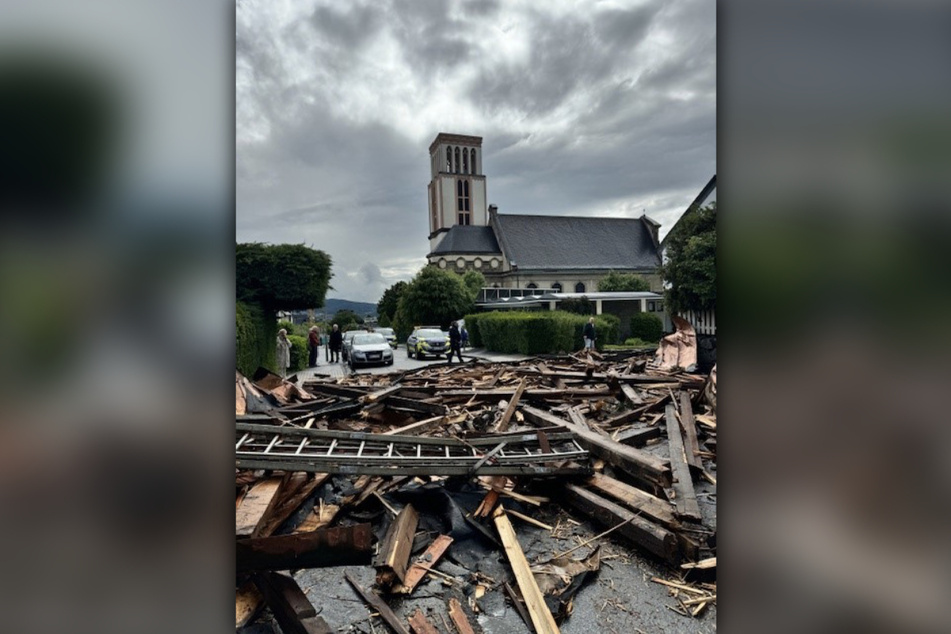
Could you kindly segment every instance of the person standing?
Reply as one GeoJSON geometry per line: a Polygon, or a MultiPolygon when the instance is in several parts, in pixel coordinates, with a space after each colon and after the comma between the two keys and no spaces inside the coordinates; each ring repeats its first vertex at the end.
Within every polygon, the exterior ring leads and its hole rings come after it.
{"type": "Polygon", "coordinates": [[[594,324],[595,320],[594,317],[590,317],[587,324],[585,324],[583,331],[584,342],[586,350],[594,350],[595,348],[596,332],[594,324]]]}
{"type": "Polygon", "coordinates": [[[342,344],[342,333],[339,329],[338,324],[333,324],[330,336],[329,343],[331,355],[331,363],[340,362],[340,352],[342,344]]]}
{"type": "Polygon", "coordinates": [[[287,330],[282,328],[278,331],[276,359],[279,372],[281,376],[286,378],[288,369],[290,366],[290,351],[292,344],[287,337],[287,330]]]}
{"type": "Polygon", "coordinates": [[[458,357],[460,363],[463,362],[460,349],[462,337],[458,326],[458,322],[452,322],[449,332],[450,342],[450,348],[448,356],[448,362],[452,364],[453,354],[455,353],[458,357]]]}
{"type": "Polygon", "coordinates": [[[317,361],[320,349],[321,338],[320,337],[319,328],[315,325],[309,329],[308,341],[309,353],[309,367],[313,368],[319,365],[317,361]]]}

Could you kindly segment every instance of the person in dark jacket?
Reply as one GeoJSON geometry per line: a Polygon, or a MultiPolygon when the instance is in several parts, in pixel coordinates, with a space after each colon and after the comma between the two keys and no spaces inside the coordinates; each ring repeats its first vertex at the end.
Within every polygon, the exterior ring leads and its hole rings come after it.
{"type": "Polygon", "coordinates": [[[332,331],[330,335],[329,343],[331,355],[331,362],[340,362],[340,352],[342,345],[343,336],[337,324],[333,324],[332,331]]]}
{"type": "Polygon", "coordinates": [[[453,356],[454,352],[458,357],[460,363],[463,362],[461,354],[461,334],[457,322],[452,322],[449,332],[450,342],[450,350],[448,356],[448,363],[452,363],[453,356]]]}
{"type": "Polygon", "coordinates": [[[588,323],[584,325],[583,334],[586,351],[595,349],[596,332],[594,324],[595,318],[590,316],[588,323]]]}

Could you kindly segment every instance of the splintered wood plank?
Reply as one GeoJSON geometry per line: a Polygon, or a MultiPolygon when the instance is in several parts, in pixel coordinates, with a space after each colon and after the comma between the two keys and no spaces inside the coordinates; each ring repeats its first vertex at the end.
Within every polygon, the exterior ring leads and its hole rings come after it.
{"type": "Polygon", "coordinates": [[[650,427],[638,429],[628,429],[616,432],[612,435],[612,439],[621,443],[639,447],[645,445],[647,441],[655,438],[659,438],[661,434],[659,427],[650,427]]]}
{"type": "Polygon", "coordinates": [[[371,607],[377,611],[390,628],[392,628],[396,634],[411,634],[380,596],[375,593],[360,586],[356,580],[348,572],[344,572],[344,576],[360,597],[371,607]]]}
{"type": "Polygon", "coordinates": [[[500,536],[507,557],[511,566],[521,593],[524,598],[533,624],[537,634],[549,634],[558,633],[559,629],[550,611],[545,603],[544,598],[536,582],[526,558],[519,544],[513,527],[503,509],[499,506],[493,515],[494,522],[500,536]]]}
{"type": "Polygon", "coordinates": [[[287,475],[278,495],[278,500],[270,511],[263,518],[258,530],[251,537],[264,537],[272,535],[300,506],[311,494],[329,478],[328,474],[317,473],[313,478],[308,478],[308,473],[296,472],[287,475]]]}
{"type": "Polygon", "coordinates": [[[697,430],[689,396],[687,393],[682,391],[680,394],[680,423],[684,431],[684,446],[685,456],[687,464],[697,470],[702,471],[703,467],[701,458],[699,454],[699,444],[697,436],[697,430]]]}
{"type": "Polygon", "coordinates": [[[453,541],[452,537],[445,535],[439,535],[426,550],[409,568],[406,574],[404,583],[398,586],[394,590],[395,593],[407,594],[411,593],[426,574],[438,561],[448,548],[453,541]]]}
{"type": "Polygon", "coordinates": [[[600,493],[604,494],[621,502],[626,506],[665,526],[675,529],[680,528],[680,523],[674,516],[673,507],[669,502],[619,480],[600,474],[596,474],[584,482],[588,487],[600,493]]]}
{"type": "Polygon", "coordinates": [[[650,521],[611,501],[576,485],[565,484],[565,500],[583,513],[595,519],[598,523],[610,527],[619,526],[616,533],[626,538],[645,551],[669,563],[676,564],[681,560],[676,535],[663,527],[650,521]]]}
{"type": "Polygon", "coordinates": [[[408,567],[408,563],[419,518],[417,511],[408,503],[391,523],[387,531],[374,564],[378,571],[377,582],[382,586],[393,584],[392,574],[404,585],[408,567]]]}
{"type": "Polygon", "coordinates": [[[314,607],[293,578],[286,575],[275,573],[259,573],[254,576],[254,582],[258,586],[280,627],[285,634],[332,634],[332,630],[322,617],[318,616],[314,607]]]}
{"type": "Polygon", "coordinates": [[[248,581],[236,590],[236,628],[240,628],[249,623],[254,617],[263,603],[263,598],[260,592],[252,582],[248,581]]]}
{"type": "Polygon", "coordinates": [[[643,404],[643,399],[638,395],[636,391],[631,385],[627,384],[621,384],[620,387],[621,391],[630,403],[634,405],[638,405],[643,404]]]}
{"type": "Polygon", "coordinates": [[[245,496],[236,512],[236,537],[250,537],[255,531],[268,511],[274,504],[282,481],[282,477],[272,477],[255,484],[245,496]]]}
{"type": "Polygon", "coordinates": [[[504,412],[496,427],[496,432],[504,432],[508,429],[512,415],[513,415],[521,397],[525,391],[527,383],[526,378],[523,377],[520,382],[514,394],[504,412]]]}
{"type": "Polygon", "coordinates": [[[697,521],[703,519],[697,502],[689,467],[684,456],[684,446],[680,428],[676,418],[674,405],[668,404],[665,411],[671,467],[673,474],[673,487],[676,493],[677,515],[682,518],[697,521]]]}
{"type": "Polygon", "coordinates": [[[580,427],[585,429],[589,429],[589,426],[585,417],[580,411],[580,406],[576,406],[568,409],[567,412],[572,422],[576,425],[580,427]]]}
{"type": "Polygon", "coordinates": [[[446,420],[446,416],[437,416],[426,419],[398,428],[383,432],[383,435],[393,435],[418,434],[440,426],[446,420]]]}
{"type": "Polygon", "coordinates": [[[240,539],[236,541],[236,569],[237,573],[257,571],[282,570],[347,565],[362,565],[371,562],[373,535],[369,524],[358,524],[351,526],[321,529],[313,532],[272,537],[240,539]]]}
{"type": "Polygon", "coordinates": [[[448,605],[450,618],[460,634],[476,634],[470,624],[461,604],[455,597],[449,599],[448,605]]]}
{"type": "Polygon", "coordinates": [[[340,509],[338,505],[328,505],[323,503],[323,500],[319,500],[319,504],[314,510],[293,532],[296,534],[310,532],[328,526],[336,516],[340,509]]]}
{"type": "Polygon", "coordinates": [[[428,621],[420,608],[418,608],[408,619],[411,628],[415,634],[440,634],[438,630],[428,621]]]}
{"type": "Polygon", "coordinates": [[[588,429],[582,429],[548,412],[525,405],[522,410],[527,420],[539,425],[557,425],[571,430],[580,444],[591,453],[611,464],[622,469],[640,480],[661,486],[670,486],[671,472],[665,461],[647,452],[619,443],[588,429]]]}

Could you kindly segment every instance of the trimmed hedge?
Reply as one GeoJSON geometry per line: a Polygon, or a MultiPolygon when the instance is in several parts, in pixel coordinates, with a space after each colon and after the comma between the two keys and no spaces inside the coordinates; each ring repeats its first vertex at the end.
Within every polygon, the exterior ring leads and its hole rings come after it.
{"type": "Polygon", "coordinates": [[[660,319],[655,315],[648,313],[637,313],[630,318],[630,337],[637,338],[650,342],[659,342],[663,334],[663,325],[660,319]]]}
{"type": "Polygon", "coordinates": [[[276,333],[276,327],[272,327],[273,333],[269,336],[265,312],[258,305],[236,302],[236,365],[238,370],[247,377],[251,377],[260,365],[273,369],[276,333]]]}
{"type": "MultiPolygon", "coordinates": [[[[287,372],[294,372],[302,370],[307,367],[308,357],[308,339],[302,336],[289,334],[288,339],[292,345],[290,351],[290,367],[287,372]]],[[[276,351],[276,340],[275,342],[275,353],[276,351]]]]}
{"type": "MultiPolygon", "coordinates": [[[[544,311],[522,312],[495,311],[488,313],[469,314],[464,318],[472,346],[503,353],[542,354],[568,352],[583,349],[582,333],[584,325],[587,321],[586,317],[561,311],[544,311]]],[[[595,326],[598,333],[596,346],[600,351],[606,343],[614,343],[617,339],[620,320],[612,315],[595,316],[595,326]]]]}

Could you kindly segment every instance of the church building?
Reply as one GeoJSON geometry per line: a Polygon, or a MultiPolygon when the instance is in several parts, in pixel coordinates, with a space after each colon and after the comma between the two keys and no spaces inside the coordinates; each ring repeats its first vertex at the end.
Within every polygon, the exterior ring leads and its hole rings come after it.
{"type": "Polygon", "coordinates": [[[428,187],[430,241],[429,264],[460,273],[473,269],[483,274],[489,287],[516,289],[536,289],[557,293],[596,293],[598,281],[612,271],[642,275],[650,284],[652,292],[662,292],[662,283],[658,270],[661,263],[661,247],[658,237],[659,224],[645,215],[635,218],[556,216],[499,213],[496,206],[487,204],[486,176],[483,171],[482,137],[439,133],[430,146],[431,180],[428,187]]]}

